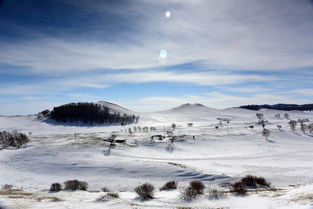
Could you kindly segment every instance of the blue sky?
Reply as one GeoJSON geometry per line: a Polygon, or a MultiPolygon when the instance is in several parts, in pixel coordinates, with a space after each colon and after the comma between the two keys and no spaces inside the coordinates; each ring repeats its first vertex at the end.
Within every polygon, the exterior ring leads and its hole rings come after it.
{"type": "Polygon", "coordinates": [[[302,103],[312,103],[313,91],[313,23],[313,2],[309,0],[160,0],[44,0],[0,0],[0,115],[30,114],[65,103],[103,100],[114,102],[137,111],[154,111],[170,108],[183,103],[201,103],[214,108],[223,108],[248,104],[302,103]]]}

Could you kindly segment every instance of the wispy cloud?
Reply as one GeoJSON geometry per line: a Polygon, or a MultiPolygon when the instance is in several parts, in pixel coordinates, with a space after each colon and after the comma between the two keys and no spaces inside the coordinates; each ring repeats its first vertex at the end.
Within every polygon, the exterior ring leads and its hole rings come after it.
{"type": "MultiPolygon", "coordinates": [[[[53,38],[47,34],[43,34],[40,39],[20,41],[15,43],[1,43],[1,48],[6,48],[0,52],[0,62],[20,66],[28,67],[36,72],[73,72],[98,68],[143,68],[160,66],[158,59],[160,50],[165,48],[168,52],[168,65],[199,60],[205,61],[210,65],[235,69],[253,70],[258,69],[287,69],[307,67],[313,66],[312,56],[313,52],[313,44],[310,37],[313,32],[312,21],[313,17],[312,8],[308,0],[295,1],[291,0],[264,1],[258,0],[239,0],[235,3],[231,1],[221,0],[174,1],[170,3],[166,1],[137,1],[130,1],[128,9],[137,31],[127,30],[121,40],[109,43],[99,37],[92,39],[86,38],[82,39],[68,36],[53,38]],[[172,13],[171,18],[165,18],[164,13],[169,8],[172,13]],[[125,41],[126,37],[129,41],[125,41]]],[[[114,25],[114,18],[125,17],[125,10],[110,7],[115,15],[111,21],[114,25]]],[[[99,7],[99,4],[90,3],[88,8],[99,7]]],[[[101,29],[93,28],[96,34],[101,29]]],[[[112,28],[107,34],[115,32],[112,28]]],[[[98,24],[96,18],[93,23],[98,24]]]]}
{"type": "Polygon", "coordinates": [[[267,92],[274,90],[270,88],[266,88],[258,86],[255,86],[251,85],[253,86],[239,87],[222,87],[219,89],[224,90],[231,92],[250,93],[267,92]]]}
{"type": "Polygon", "coordinates": [[[309,102],[308,98],[313,95],[310,85],[313,63],[313,43],[311,37],[313,33],[313,9],[311,0],[192,0],[184,1],[176,0],[170,1],[166,0],[150,1],[143,0],[89,1],[80,0],[72,1],[61,0],[56,2],[52,0],[47,0],[39,7],[30,0],[22,4],[16,0],[4,1],[0,16],[0,74],[6,77],[0,77],[0,112],[12,112],[8,106],[25,109],[29,112],[36,109],[41,110],[40,103],[45,108],[68,101],[95,100],[106,94],[109,98],[138,110],[164,109],[186,102],[198,102],[214,107],[223,107],[254,103],[309,102]],[[185,85],[185,90],[178,93],[173,89],[150,91],[148,98],[145,94],[141,99],[132,95],[134,102],[121,97],[130,97],[125,86],[134,88],[139,95],[144,92],[141,86],[155,83],[181,86],[185,85]],[[159,58],[161,50],[167,50],[167,56],[161,63],[159,58]],[[164,13],[171,10],[171,18],[166,18],[164,13]],[[203,91],[212,92],[204,95],[203,91]],[[28,76],[34,79],[27,80],[28,76]]]}
{"type": "Polygon", "coordinates": [[[292,90],[286,93],[298,94],[308,96],[313,96],[313,89],[294,89],[296,90],[292,90]]]}
{"type": "Polygon", "coordinates": [[[111,73],[105,72],[94,75],[69,76],[65,78],[62,77],[58,79],[54,78],[53,80],[38,82],[30,84],[23,84],[15,83],[10,86],[0,88],[0,94],[16,94],[20,95],[37,94],[43,93],[47,94],[51,93],[53,94],[71,90],[82,87],[91,88],[96,88],[98,89],[105,88],[122,83],[138,84],[142,83],[163,82],[192,84],[206,86],[215,86],[215,87],[232,84],[238,84],[246,82],[267,82],[281,80],[273,76],[252,75],[228,73],[226,72],[222,73],[212,72],[186,72],[182,73],[177,71],[163,71],[149,70],[150,69],[142,71],[130,71],[115,73],[111,73]]]}

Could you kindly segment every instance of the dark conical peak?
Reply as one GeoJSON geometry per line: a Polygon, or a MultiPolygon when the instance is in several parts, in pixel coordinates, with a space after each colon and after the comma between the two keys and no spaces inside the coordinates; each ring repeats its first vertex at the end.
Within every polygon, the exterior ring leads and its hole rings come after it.
{"type": "Polygon", "coordinates": [[[174,108],[171,109],[174,110],[179,110],[190,109],[205,108],[209,108],[207,107],[206,106],[199,103],[192,104],[190,103],[185,103],[187,104],[183,104],[178,106],[174,108]]]}

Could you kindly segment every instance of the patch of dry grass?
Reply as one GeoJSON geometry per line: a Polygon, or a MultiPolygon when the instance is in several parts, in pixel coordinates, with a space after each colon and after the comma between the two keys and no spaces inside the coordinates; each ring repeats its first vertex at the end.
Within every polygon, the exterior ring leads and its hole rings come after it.
{"type": "Polygon", "coordinates": [[[17,198],[21,198],[21,196],[26,197],[24,196],[28,197],[33,195],[33,193],[25,192],[21,189],[4,189],[0,190],[0,195],[9,196],[7,197],[12,197],[12,198],[16,196],[17,198]]]}
{"type": "Polygon", "coordinates": [[[35,194],[36,193],[25,192],[24,190],[20,189],[3,189],[1,190],[0,191],[0,195],[6,196],[7,197],[11,199],[31,199],[39,201],[40,201],[59,202],[63,200],[59,198],[58,197],[50,196],[43,196],[41,197],[35,194]]]}
{"type": "Polygon", "coordinates": [[[301,201],[299,202],[304,201],[308,201],[312,202],[313,200],[313,194],[302,194],[297,196],[294,198],[290,200],[293,201],[297,202],[301,201]]]}
{"type": "Polygon", "coordinates": [[[57,197],[47,196],[42,196],[44,197],[39,197],[35,199],[40,202],[43,201],[55,202],[59,202],[63,201],[63,200],[57,197]]]}

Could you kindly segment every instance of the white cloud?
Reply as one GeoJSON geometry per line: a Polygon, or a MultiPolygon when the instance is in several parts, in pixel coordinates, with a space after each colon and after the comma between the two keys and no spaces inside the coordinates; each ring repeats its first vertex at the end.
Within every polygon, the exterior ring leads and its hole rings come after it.
{"type": "MultiPolygon", "coordinates": [[[[311,41],[313,12],[309,0],[278,0],[274,1],[268,0],[239,0],[235,1],[221,0],[165,1],[147,1],[137,0],[130,2],[130,7],[127,11],[141,17],[137,22],[139,31],[129,33],[129,41],[122,40],[112,43],[98,41],[75,39],[75,37],[68,37],[57,39],[49,37],[31,41],[11,43],[1,43],[0,62],[20,66],[30,67],[33,71],[41,73],[55,73],[74,72],[100,68],[143,68],[159,66],[159,53],[162,48],[168,50],[167,64],[170,65],[199,60],[205,61],[210,65],[235,69],[246,69],[250,70],[261,69],[288,69],[312,66],[313,42],[311,41]],[[169,9],[173,12],[171,18],[165,18],[163,13],[169,9]]],[[[126,12],[118,8],[110,8],[114,14],[123,16],[126,12]]],[[[104,8],[97,4],[94,9],[104,8]]]]}
{"type": "Polygon", "coordinates": [[[197,72],[193,73],[187,72],[188,73],[176,72],[148,71],[144,71],[146,72],[141,72],[121,73],[105,75],[98,79],[109,80],[118,82],[133,83],[160,82],[177,82],[190,83],[199,85],[214,86],[233,84],[240,83],[248,81],[271,81],[278,80],[278,78],[271,76],[249,75],[229,73],[222,73],[218,74],[215,72],[197,72]]]}
{"type": "Polygon", "coordinates": [[[273,90],[269,88],[265,88],[258,86],[248,86],[246,87],[221,87],[220,89],[232,92],[250,93],[265,92],[273,90]]]}

